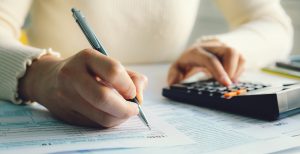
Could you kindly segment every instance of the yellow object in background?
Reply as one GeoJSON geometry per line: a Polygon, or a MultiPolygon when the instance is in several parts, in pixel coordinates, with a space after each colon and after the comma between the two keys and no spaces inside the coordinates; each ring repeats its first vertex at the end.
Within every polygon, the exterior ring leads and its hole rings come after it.
{"type": "Polygon", "coordinates": [[[268,66],[261,69],[264,72],[275,75],[288,78],[293,79],[300,80],[300,72],[295,71],[291,70],[283,69],[284,68],[279,68],[275,66],[271,65],[272,66],[268,66]]]}
{"type": "Polygon", "coordinates": [[[21,43],[25,44],[29,44],[28,43],[27,35],[25,30],[22,30],[21,33],[21,35],[19,39],[21,43]]]}

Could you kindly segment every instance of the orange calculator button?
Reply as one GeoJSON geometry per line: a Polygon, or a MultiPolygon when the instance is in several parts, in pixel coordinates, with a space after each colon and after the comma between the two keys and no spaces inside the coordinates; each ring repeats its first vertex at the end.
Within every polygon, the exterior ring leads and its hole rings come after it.
{"type": "Polygon", "coordinates": [[[238,94],[237,91],[233,91],[231,92],[225,93],[224,96],[225,98],[229,98],[235,96],[239,95],[238,94]]]}
{"type": "Polygon", "coordinates": [[[236,91],[238,95],[244,94],[248,92],[247,91],[246,89],[241,89],[236,91]]]}

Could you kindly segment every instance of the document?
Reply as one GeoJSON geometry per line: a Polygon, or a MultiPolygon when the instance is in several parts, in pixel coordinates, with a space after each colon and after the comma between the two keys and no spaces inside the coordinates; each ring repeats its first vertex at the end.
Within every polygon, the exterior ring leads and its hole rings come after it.
{"type": "Polygon", "coordinates": [[[82,127],[77,127],[65,124],[52,118],[45,108],[37,104],[25,106],[19,106],[4,102],[0,102],[0,153],[12,153],[21,151],[25,153],[43,153],[89,149],[109,149],[145,147],[166,146],[170,146],[192,144],[193,141],[166,123],[153,116],[148,115],[152,130],[149,130],[137,116],[130,119],[124,123],[116,127],[101,130],[82,127]]]}
{"type": "Polygon", "coordinates": [[[270,153],[292,148],[300,145],[300,132],[300,115],[295,116],[274,122],[268,122],[240,116],[219,111],[207,109],[180,103],[172,102],[163,98],[158,98],[151,100],[147,99],[144,103],[144,110],[148,113],[154,114],[175,127],[181,132],[193,139],[197,143],[179,146],[159,147],[150,147],[134,149],[123,149],[93,150],[75,151],[78,153],[95,153],[108,154],[112,153],[117,154],[130,154],[134,153],[151,154],[164,154],[168,153],[177,154],[193,154],[197,153],[220,154],[234,153],[252,154],[253,152],[258,153],[270,153]]]}
{"type": "Polygon", "coordinates": [[[157,98],[161,100],[152,100],[151,102],[145,103],[144,108],[151,110],[156,110],[155,114],[163,119],[183,133],[195,140],[196,145],[187,145],[183,147],[169,148],[164,149],[169,152],[178,153],[239,153],[242,151],[254,152],[248,150],[255,148],[257,153],[260,149],[262,153],[268,152],[277,151],[295,146],[300,144],[300,115],[294,116],[273,122],[264,121],[228,113],[220,111],[197,107],[192,105],[174,102],[163,98],[157,98]]]}

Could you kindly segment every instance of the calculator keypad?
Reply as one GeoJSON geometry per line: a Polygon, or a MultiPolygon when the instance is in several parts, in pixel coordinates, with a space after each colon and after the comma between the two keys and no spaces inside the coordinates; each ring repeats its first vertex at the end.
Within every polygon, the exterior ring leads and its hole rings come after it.
{"type": "Polygon", "coordinates": [[[270,86],[268,85],[263,84],[248,82],[239,82],[226,87],[214,80],[208,80],[204,81],[201,81],[189,83],[175,84],[170,87],[173,89],[175,89],[183,91],[189,93],[194,92],[192,93],[196,93],[200,95],[214,96],[215,97],[229,98],[240,95],[246,94],[247,92],[262,89],[270,86]]]}

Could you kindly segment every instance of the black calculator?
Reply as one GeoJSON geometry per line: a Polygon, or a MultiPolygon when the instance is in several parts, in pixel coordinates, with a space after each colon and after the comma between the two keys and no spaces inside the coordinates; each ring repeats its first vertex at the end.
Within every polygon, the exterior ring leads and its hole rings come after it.
{"type": "Polygon", "coordinates": [[[295,114],[300,112],[300,84],[290,84],[277,86],[273,86],[266,84],[250,82],[241,82],[235,83],[227,87],[220,84],[216,81],[212,79],[209,80],[186,83],[175,84],[163,89],[162,95],[170,99],[177,101],[195,105],[205,107],[221,110],[229,112],[257,118],[267,120],[275,120],[295,114]]]}

